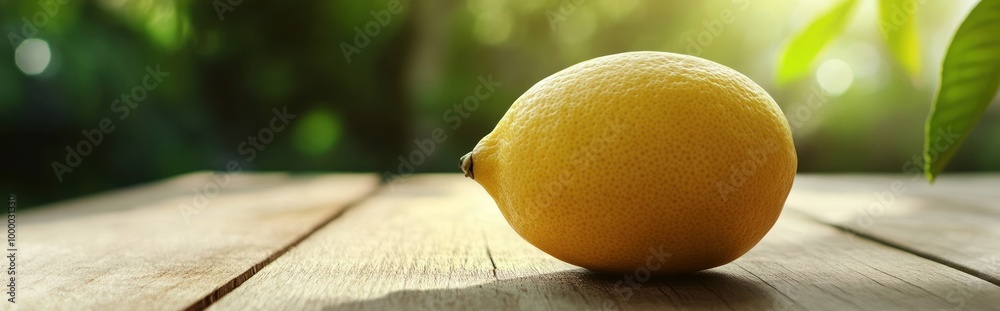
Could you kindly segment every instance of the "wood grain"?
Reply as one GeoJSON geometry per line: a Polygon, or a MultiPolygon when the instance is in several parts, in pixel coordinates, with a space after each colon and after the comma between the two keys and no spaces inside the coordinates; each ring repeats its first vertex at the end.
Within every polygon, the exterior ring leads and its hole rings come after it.
{"type": "Polygon", "coordinates": [[[789,214],[783,215],[774,229],[755,249],[734,263],[704,272],[629,284],[623,275],[599,275],[558,261],[523,241],[509,228],[489,196],[473,182],[456,175],[424,175],[386,188],[309,237],[209,308],[216,310],[395,310],[496,310],[505,309],[556,310],[657,310],[664,309],[731,310],[756,309],[797,310],[840,310],[989,309],[1000,305],[1000,287],[929,260],[789,214]]]}
{"type": "Polygon", "coordinates": [[[175,310],[206,304],[235,286],[289,246],[328,221],[350,203],[361,199],[379,186],[375,175],[292,175],[279,173],[222,175],[211,173],[197,173],[155,184],[68,202],[25,212],[18,219],[19,228],[18,307],[25,310],[75,310],[79,309],[146,310],[175,310]],[[207,189],[202,199],[193,189],[207,189]]]}
{"type": "Polygon", "coordinates": [[[888,244],[948,265],[1000,285],[1000,174],[953,175],[943,175],[934,185],[929,185],[921,175],[897,175],[875,176],[843,175],[800,176],[796,181],[786,207],[823,222],[853,231],[888,244]]]}

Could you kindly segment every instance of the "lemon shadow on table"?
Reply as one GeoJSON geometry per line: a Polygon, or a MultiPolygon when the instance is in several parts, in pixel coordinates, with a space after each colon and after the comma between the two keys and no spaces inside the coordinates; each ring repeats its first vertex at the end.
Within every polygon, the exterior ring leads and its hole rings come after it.
{"type": "Polygon", "coordinates": [[[504,310],[512,309],[601,310],[684,308],[689,309],[788,309],[791,304],[772,288],[760,281],[712,271],[662,277],[652,277],[643,282],[628,283],[623,275],[598,274],[582,268],[557,272],[500,280],[468,287],[424,290],[407,290],[395,291],[376,299],[347,302],[325,306],[324,310],[504,310]]]}

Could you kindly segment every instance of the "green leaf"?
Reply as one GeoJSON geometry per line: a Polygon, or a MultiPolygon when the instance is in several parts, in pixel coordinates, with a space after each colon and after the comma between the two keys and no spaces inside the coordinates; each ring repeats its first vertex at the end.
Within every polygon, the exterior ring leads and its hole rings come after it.
{"type": "Polygon", "coordinates": [[[839,34],[846,24],[856,0],[845,0],[817,18],[812,24],[799,33],[785,46],[778,64],[778,84],[784,84],[802,76],[810,70],[813,62],[823,48],[839,34]]]}
{"type": "Polygon", "coordinates": [[[920,73],[921,65],[919,39],[915,18],[917,7],[921,3],[913,0],[880,0],[880,12],[879,29],[896,60],[907,72],[913,80],[917,79],[920,73]]]}
{"type": "Polygon", "coordinates": [[[932,182],[954,156],[961,144],[965,141],[995,95],[1000,85],[1000,35],[1000,0],[982,0],[971,12],[956,33],[946,54],[942,66],[941,85],[931,110],[925,128],[924,164],[926,178],[932,182]]]}

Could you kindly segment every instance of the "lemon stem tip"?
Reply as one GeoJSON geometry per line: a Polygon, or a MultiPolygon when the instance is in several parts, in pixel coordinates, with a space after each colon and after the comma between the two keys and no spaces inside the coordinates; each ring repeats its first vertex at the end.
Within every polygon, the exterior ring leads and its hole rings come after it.
{"type": "Polygon", "coordinates": [[[463,172],[465,177],[472,179],[474,179],[473,165],[472,152],[469,152],[460,158],[460,166],[463,172]]]}

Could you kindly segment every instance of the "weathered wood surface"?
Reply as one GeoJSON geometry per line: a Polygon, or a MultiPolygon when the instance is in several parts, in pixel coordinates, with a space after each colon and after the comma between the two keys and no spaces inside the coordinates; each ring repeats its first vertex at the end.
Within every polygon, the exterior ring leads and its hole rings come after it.
{"type": "Polygon", "coordinates": [[[849,230],[948,265],[1000,285],[1000,174],[977,174],[965,175],[945,174],[931,186],[919,175],[866,176],[862,175],[800,175],[786,204],[786,208],[828,224],[849,230]]]}
{"type": "MultiPolygon", "coordinates": [[[[18,215],[18,282],[16,307],[23,310],[173,310],[206,306],[220,295],[237,286],[254,272],[335,216],[351,203],[362,199],[378,187],[376,175],[292,175],[279,173],[222,175],[197,172],[154,184],[70,201],[24,212],[18,215]]],[[[2,308],[9,309],[12,305],[5,302],[2,308]]]]}
{"type": "MultiPolygon", "coordinates": [[[[323,310],[452,309],[464,310],[527,309],[579,310],[594,309],[659,309],[676,308],[706,310],[782,309],[791,310],[986,310],[1000,307],[1000,287],[946,265],[806,219],[793,211],[783,214],[777,225],[757,247],[732,264],[701,273],[642,282],[632,288],[622,276],[600,276],[552,259],[519,238],[504,222],[494,203],[476,184],[457,175],[426,175],[380,190],[377,195],[356,206],[297,245],[209,308],[217,310],[267,310],[290,309],[323,310]]],[[[972,222],[960,226],[906,227],[916,231],[927,230],[920,235],[933,244],[937,237],[952,235],[969,239],[960,241],[952,237],[943,240],[971,248],[989,237],[983,228],[967,231],[972,222]]],[[[810,204],[810,200],[836,200],[838,195],[814,197],[810,187],[796,186],[795,205],[810,204]]],[[[966,209],[941,209],[938,216],[961,218],[966,209]]],[[[799,178],[822,192],[824,177],[799,178]]],[[[980,211],[989,205],[966,210],[980,210],[978,217],[994,217],[978,223],[992,224],[997,216],[980,211]]],[[[875,227],[886,226],[893,218],[881,217],[875,227]]],[[[911,213],[913,221],[930,222],[911,213]]],[[[914,211],[925,212],[933,208],[929,205],[914,211]]],[[[956,245],[950,249],[935,249],[950,252],[963,246],[956,245]]],[[[985,189],[967,191],[980,196],[985,189]]],[[[903,213],[894,219],[905,222],[903,213]]],[[[973,200],[970,205],[990,202],[973,200]]]]}

